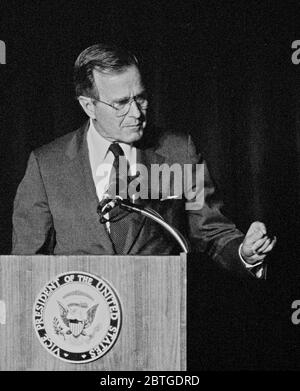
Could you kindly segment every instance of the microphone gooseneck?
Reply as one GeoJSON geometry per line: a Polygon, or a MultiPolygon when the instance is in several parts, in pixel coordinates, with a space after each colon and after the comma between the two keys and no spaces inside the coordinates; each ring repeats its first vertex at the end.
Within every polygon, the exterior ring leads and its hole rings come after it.
{"type": "Polygon", "coordinates": [[[184,252],[187,253],[190,251],[188,243],[182,234],[177,230],[166,222],[160,214],[150,208],[144,208],[138,205],[134,204],[127,200],[122,199],[122,198],[118,196],[113,199],[109,197],[102,200],[98,205],[97,212],[100,217],[100,223],[104,224],[110,220],[104,217],[108,213],[117,206],[129,212],[135,212],[147,217],[159,224],[169,232],[175,239],[180,245],[184,252]]]}

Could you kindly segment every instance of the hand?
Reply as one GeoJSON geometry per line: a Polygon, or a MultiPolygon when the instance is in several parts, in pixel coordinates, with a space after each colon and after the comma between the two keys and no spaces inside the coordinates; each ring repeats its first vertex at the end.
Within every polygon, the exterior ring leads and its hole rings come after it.
{"type": "Polygon", "coordinates": [[[265,225],[261,222],[253,222],[250,226],[247,232],[242,245],[241,250],[241,254],[243,258],[247,263],[252,264],[263,260],[266,256],[273,248],[277,240],[275,236],[272,239],[268,237],[265,225]]]}

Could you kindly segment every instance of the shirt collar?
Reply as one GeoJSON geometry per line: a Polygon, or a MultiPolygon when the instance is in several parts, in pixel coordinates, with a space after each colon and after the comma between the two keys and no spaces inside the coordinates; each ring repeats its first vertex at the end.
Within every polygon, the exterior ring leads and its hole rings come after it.
{"type": "MultiPolygon", "coordinates": [[[[99,133],[95,128],[95,127],[91,118],[90,121],[89,130],[88,130],[91,143],[97,150],[97,154],[100,161],[105,159],[108,149],[112,143],[112,142],[106,139],[101,135],[99,133]]],[[[127,159],[129,161],[131,160],[132,152],[133,148],[134,148],[132,144],[128,144],[119,142],[119,144],[122,148],[127,159]]]]}

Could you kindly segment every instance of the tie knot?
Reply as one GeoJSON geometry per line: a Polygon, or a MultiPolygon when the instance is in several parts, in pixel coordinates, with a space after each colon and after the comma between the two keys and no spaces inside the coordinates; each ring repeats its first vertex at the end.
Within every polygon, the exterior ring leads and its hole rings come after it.
{"type": "Polygon", "coordinates": [[[113,153],[115,158],[118,158],[120,156],[124,156],[124,152],[123,150],[118,143],[112,143],[109,148],[108,150],[112,152],[113,153]]]}

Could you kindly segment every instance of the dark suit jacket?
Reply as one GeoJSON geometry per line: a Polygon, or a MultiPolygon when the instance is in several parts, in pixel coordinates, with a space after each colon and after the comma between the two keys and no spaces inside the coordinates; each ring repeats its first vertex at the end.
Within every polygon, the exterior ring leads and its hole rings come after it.
{"type": "MultiPolygon", "coordinates": [[[[98,200],[90,166],[86,136],[88,127],[88,122],[85,126],[54,141],[32,152],[29,159],[25,175],[17,191],[14,205],[13,222],[13,254],[35,254],[39,253],[68,254],[114,254],[113,246],[104,225],[100,224],[97,212],[98,200]]],[[[191,211],[185,210],[185,199],[153,200],[140,200],[139,202],[156,210],[173,226],[189,238],[193,251],[206,253],[225,268],[243,275],[250,275],[238,257],[238,247],[244,236],[220,211],[222,203],[218,197],[205,165],[205,202],[201,210],[191,211]]],[[[153,164],[173,163],[186,164],[205,163],[197,152],[191,138],[184,134],[176,134],[148,128],[141,142],[137,144],[137,162],[149,167],[153,164]]],[[[125,245],[125,254],[170,254],[180,252],[174,239],[158,225],[150,220],[133,213],[130,217],[132,221],[125,245]]]]}

